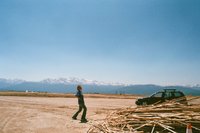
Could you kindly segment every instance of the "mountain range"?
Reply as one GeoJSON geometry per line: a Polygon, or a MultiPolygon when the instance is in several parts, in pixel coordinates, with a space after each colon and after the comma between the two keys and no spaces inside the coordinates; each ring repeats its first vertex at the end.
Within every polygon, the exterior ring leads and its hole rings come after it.
{"type": "Polygon", "coordinates": [[[94,80],[90,80],[75,78],[71,78],[47,79],[43,79],[45,80],[35,82],[31,81],[27,81],[19,79],[6,79],[0,78],[0,91],[24,91],[28,90],[29,91],[40,92],[61,93],[75,93],[76,91],[76,87],[78,84],[83,85],[84,89],[84,93],[97,93],[118,94],[130,94],[145,95],[149,95],[160,90],[168,88],[169,89],[176,89],[182,91],[187,95],[200,95],[200,85],[188,86],[163,86],[151,84],[144,84],[146,85],[140,84],[136,85],[130,84],[114,83],[110,83],[102,82],[94,80]]]}

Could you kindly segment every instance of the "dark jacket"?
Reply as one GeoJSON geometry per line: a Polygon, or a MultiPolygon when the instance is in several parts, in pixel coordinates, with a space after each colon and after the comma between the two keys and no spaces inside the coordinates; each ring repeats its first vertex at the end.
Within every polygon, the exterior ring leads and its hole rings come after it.
{"type": "Polygon", "coordinates": [[[84,97],[82,93],[82,91],[78,90],[75,96],[78,97],[78,104],[80,105],[81,104],[85,104],[84,101],[84,97]]]}

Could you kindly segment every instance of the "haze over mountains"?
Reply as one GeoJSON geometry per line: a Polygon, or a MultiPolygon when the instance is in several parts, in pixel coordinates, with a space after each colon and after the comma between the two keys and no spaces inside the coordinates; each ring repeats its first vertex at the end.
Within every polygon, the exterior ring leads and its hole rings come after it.
{"type": "Polygon", "coordinates": [[[190,95],[200,95],[200,85],[182,86],[162,86],[150,84],[142,85],[125,84],[119,83],[110,83],[102,82],[94,80],[90,80],[75,78],[68,78],[50,79],[45,79],[41,81],[36,82],[17,79],[12,80],[8,79],[5,79],[1,78],[0,81],[0,91],[5,91],[9,90],[16,91],[27,91],[25,90],[32,91],[43,92],[64,93],[75,93],[77,84],[80,84],[84,86],[84,93],[98,93],[119,94],[134,94],[145,95],[149,95],[157,91],[167,88],[171,89],[175,89],[183,91],[185,94],[190,95]]]}

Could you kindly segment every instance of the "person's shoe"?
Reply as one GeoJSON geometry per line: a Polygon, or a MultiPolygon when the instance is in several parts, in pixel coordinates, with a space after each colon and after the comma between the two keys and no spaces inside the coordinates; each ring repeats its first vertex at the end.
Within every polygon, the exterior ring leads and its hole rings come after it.
{"type": "Polygon", "coordinates": [[[77,120],[77,118],[76,117],[72,117],[73,120],[77,120]]]}
{"type": "Polygon", "coordinates": [[[81,119],[81,123],[87,123],[89,121],[86,119],[81,119]]]}

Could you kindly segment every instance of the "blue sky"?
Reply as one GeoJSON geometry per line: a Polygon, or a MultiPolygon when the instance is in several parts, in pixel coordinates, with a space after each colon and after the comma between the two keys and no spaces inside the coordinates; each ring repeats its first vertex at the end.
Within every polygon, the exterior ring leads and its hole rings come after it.
{"type": "Polygon", "coordinates": [[[200,84],[200,1],[198,0],[101,0],[42,0],[1,0],[0,5],[0,78],[19,78],[27,80],[40,80],[45,78],[76,77],[109,82],[117,82],[137,84],[181,85],[194,84],[200,84]]]}

